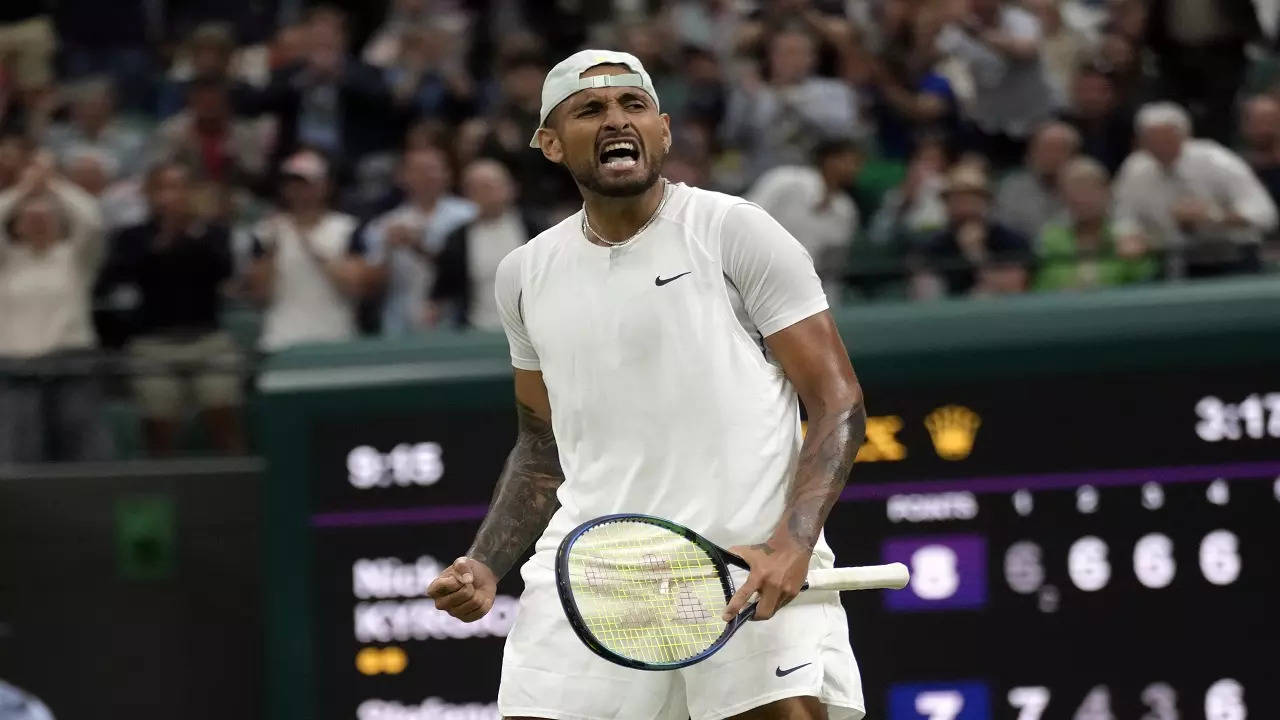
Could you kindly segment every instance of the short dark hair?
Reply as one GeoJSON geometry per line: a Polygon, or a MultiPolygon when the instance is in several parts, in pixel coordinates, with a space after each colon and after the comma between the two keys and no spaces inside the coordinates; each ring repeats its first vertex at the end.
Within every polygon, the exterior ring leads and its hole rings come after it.
{"type": "Polygon", "coordinates": [[[541,53],[535,50],[521,50],[512,53],[500,59],[500,73],[506,74],[520,69],[531,68],[545,72],[548,66],[545,59],[541,53]]]}
{"type": "Polygon", "coordinates": [[[814,163],[820,165],[832,156],[848,153],[860,155],[864,154],[862,147],[855,139],[838,137],[820,140],[815,146],[812,153],[814,163]]]}
{"type": "Polygon", "coordinates": [[[1102,77],[1110,81],[1115,81],[1117,73],[1113,65],[1107,61],[1097,58],[1085,60],[1077,66],[1077,75],[1081,76],[1088,75],[1102,77]]]}
{"type": "Polygon", "coordinates": [[[228,84],[225,79],[217,76],[209,75],[198,75],[190,80],[187,87],[188,93],[207,90],[228,91],[228,84]]]}
{"type": "Polygon", "coordinates": [[[144,177],[143,184],[144,190],[148,192],[152,190],[162,174],[170,170],[178,170],[186,174],[188,180],[193,175],[193,169],[189,164],[175,159],[165,159],[157,162],[148,168],[144,177]]]}

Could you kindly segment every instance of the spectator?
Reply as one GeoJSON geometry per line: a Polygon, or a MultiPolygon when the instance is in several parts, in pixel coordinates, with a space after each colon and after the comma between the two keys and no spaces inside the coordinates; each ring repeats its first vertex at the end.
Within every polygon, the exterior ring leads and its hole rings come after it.
{"type": "Polygon", "coordinates": [[[476,209],[472,203],[450,194],[451,178],[447,158],[442,150],[435,148],[408,151],[401,162],[399,181],[405,195],[404,203],[370,222],[364,236],[387,287],[382,316],[382,332],[389,335],[403,335],[429,324],[426,302],[434,281],[434,260],[444,246],[446,236],[475,219],[476,209]]]}
{"type": "Polygon", "coordinates": [[[1154,279],[1159,269],[1158,263],[1147,255],[1145,246],[1133,237],[1117,238],[1110,211],[1111,203],[1108,174],[1102,165],[1091,158],[1076,158],[1063,167],[1058,181],[1065,205],[1065,214],[1047,225],[1041,233],[1037,245],[1039,264],[1034,287],[1038,290],[1073,290],[1124,285],[1154,279]]]}
{"type": "Polygon", "coordinates": [[[688,83],[687,94],[683,109],[680,113],[681,120],[686,123],[696,123],[711,128],[717,127],[723,120],[725,112],[728,92],[725,84],[721,67],[716,56],[709,51],[695,47],[686,47],[683,51],[683,72],[688,83]]]}
{"type": "Polygon", "coordinates": [[[1060,119],[1074,127],[1081,138],[1081,153],[1100,161],[1113,174],[1133,149],[1133,113],[1124,106],[1112,71],[1103,63],[1091,63],[1081,67],[1072,82],[1069,107],[1060,114],[1060,119]]]}
{"type": "Polygon", "coordinates": [[[37,96],[48,90],[53,84],[52,64],[57,41],[52,20],[46,0],[6,0],[0,7],[0,66],[1,74],[11,77],[25,105],[31,104],[37,96]]]}
{"type": "Polygon", "coordinates": [[[917,137],[928,134],[951,137],[956,133],[959,113],[958,100],[949,80],[936,67],[939,57],[936,47],[938,34],[941,30],[941,14],[932,8],[915,8],[906,0],[890,0],[882,7],[890,42],[881,62],[874,63],[872,75],[879,146],[884,157],[905,158],[912,154],[917,137]]]}
{"type": "Polygon", "coordinates": [[[13,367],[0,376],[0,461],[21,462],[106,459],[111,454],[110,439],[100,419],[100,392],[95,378],[81,367],[68,370],[60,365],[79,361],[97,344],[91,320],[91,292],[102,252],[101,222],[94,200],[70,183],[54,175],[54,160],[43,152],[25,169],[19,183],[0,194],[0,308],[0,357],[13,367]]]}
{"type": "Polygon", "coordinates": [[[114,238],[101,281],[104,288],[129,287],[138,300],[130,328],[134,335],[129,351],[140,364],[132,384],[144,418],[145,436],[152,456],[172,454],[189,394],[203,412],[211,442],[223,453],[242,453],[245,447],[237,410],[241,404],[240,379],[234,369],[226,367],[236,361],[236,348],[230,336],[220,329],[221,286],[232,276],[229,234],[225,227],[206,224],[198,219],[193,200],[191,171],[179,163],[158,164],[147,173],[145,187],[151,219],[124,230],[114,238]]]}
{"type": "Polygon", "coordinates": [[[96,199],[105,232],[111,233],[144,220],[148,212],[140,185],[134,178],[118,178],[118,169],[113,158],[93,147],[83,147],[71,151],[66,158],[65,173],[67,179],[96,199]]]}
{"type": "Polygon", "coordinates": [[[1200,135],[1224,143],[1229,142],[1234,126],[1233,119],[1234,105],[1250,64],[1245,52],[1246,44],[1262,37],[1254,2],[1250,0],[1153,0],[1148,13],[1147,42],[1156,55],[1163,97],[1171,99],[1188,108],[1200,135]]]}
{"type": "Polygon", "coordinates": [[[723,132],[727,143],[741,149],[746,156],[747,180],[752,181],[771,168],[787,164],[803,164],[809,157],[815,144],[822,139],[853,137],[859,134],[858,104],[852,89],[840,81],[815,76],[816,51],[815,40],[804,30],[788,29],[775,34],[768,44],[768,77],[766,82],[754,69],[748,69],[730,95],[723,132]]]}
{"type": "Polygon", "coordinates": [[[859,221],[857,208],[845,189],[852,185],[862,165],[864,155],[852,141],[834,140],[821,142],[815,149],[812,164],[779,166],[765,172],[745,197],[766,210],[789,232],[798,239],[812,258],[829,297],[839,297],[843,276],[846,269],[851,245],[858,231],[859,221]]]}
{"type": "Polygon", "coordinates": [[[477,90],[474,82],[460,62],[453,48],[458,42],[445,28],[437,25],[407,27],[402,30],[395,62],[384,69],[386,80],[395,101],[412,117],[440,117],[457,123],[473,113],[477,90]]]}
{"type": "Polygon", "coordinates": [[[357,219],[330,209],[329,200],[332,189],[332,175],[326,159],[316,151],[303,150],[286,159],[282,166],[282,208],[255,226],[252,251],[254,259],[248,271],[250,294],[266,307],[259,347],[272,352],[297,344],[351,340],[357,334],[356,309],[372,284],[373,277],[360,236],[355,233],[357,219]]]}
{"type": "Polygon", "coordinates": [[[448,319],[450,325],[500,331],[501,324],[494,296],[494,281],[499,262],[510,252],[525,243],[539,231],[532,221],[522,217],[514,203],[516,190],[513,180],[504,166],[494,160],[477,160],[463,172],[463,187],[466,198],[476,207],[476,219],[448,234],[440,254],[431,299],[435,309],[432,314],[448,319]]]}
{"type": "Polygon", "coordinates": [[[938,37],[937,46],[941,52],[959,57],[969,65],[975,85],[975,96],[970,107],[966,146],[987,156],[996,169],[1013,167],[1024,154],[1027,139],[1034,128],[1051,115],[1053,98],[1040,54],[1043,37],[1039,22],[1027,11],[1006,0],[964,0],[954,4],[962,10],[952,15],[950,23],[938,37]]]}
{"type": "Polygon", "coordinates": [[[1059,122],[1049,122],[1037,130],[1030,143],[1024,168],[1010,174],[1000,183],[995,202],[995,217],[1000,223],[1024,237],[1035,238],[1047,222],[1062,212],[1063,205],[1057,184],[1060,171],[1078,153],[1081,143],[1080,136],[1071,125],[1059,122]]]}
{"type": "Polygon", "coordinates": [[[945,177],[950,163],[946,144],[941,138],[931,137],[920,141],[907,168],[906,177],[900,185],[891,189],[885,194],[868,230],[868,238],[873,245],[895,249],[914,249],[933,236],[947,224],[947,212],[943,197],[945,177]]]}
{"type": "Polygon", "coordinates": [[[1155,103],[1143,107],[1136,120],[1140,146],[1123,164],[1115,185],[1118,232],[1121,236],[1134,235],[1167,252],[1166,275],[1195,277],[1259,271],[1259,244],[1263,236],[1277,227],[1277,207],[1243,159],[1213,140],[1191,138],[1191,119],[1183,108],[1172,103],[1155,103]]]}
{"type": "Polygon", "coordinates": [[[1244,144],[1243,155],[1259,179],[1267,189],[1274,202],[1280,205],[1280,99],[1272,95],[1258,95],[1248,100],[1243,107],[1240,134],[1244,144]]]}
{"type": "Polygon", "coordinates": [[[48,131],[46,144],[54,153],[60,162],[65,163],[72,152],[91,147],[111,158],[121,176],[131,176],[140,170],[147,142],[145,134],[131,127],[117,117],[111,81],[99,78],[82,81],[71,89],[70,121],[53,125],[48,131]]]}
{"type": "Polygon", "coordinates": [[[481,156],[497,159],[509,168],[522,191],[520,201],[523,213],[532,217],[542,226],[548,226],[565,216],[559,214],[559,208],[580,204],[580,198],[569,174],[551,165],[538,153],[529,151],[528,140],[538,126],[542,84],[548,68],[539,54],[525,51],[503,60],[500,69],[500,94],[488,119],[489,130],[481,146],[481,156]]]}
{"type": "Polygon", "coordinates": [[[398,132],[387,132],[391,106],[389,96],[379,70],[348,57],[348,40],[345,15],[334,7],[322,6],[311,9],[306,22],[303,58],[276,71],[262,99],[263,109],[277,114],[279,119],[279,139],[276,155],[285,155],[302,146],[320,150],[336,160],[341,180],[347,178],[355,160],[365,154],[388,147],[388,138],[400,137],[398,132]]]}
{"type": "Polygon", "coordinates": [[[31,155],[32,145],[30,141],[19,129],[0,131],[0,191],[6,190],[17,183],[31,155]]]}
{"type": "Polygon", "coordinates": [[[175,63],[169,78],[161,87],[159,95],[159,117],[167,118],[183,110],[189,104],[190,86],[193,81],[219,82],[225,86],[231,106],[235,112],[241,114],[248,113],[256,108],[258,91],[248,83],[233,76],[232,64],[236,48],[234,32],[230,24],[219,22],[207,22],[197,27],[188,40],[182,54],[175,63]]]}
{"type": "Polygon", "coordinates": [[[989,185],[985,172],[971,164],[959,163],[949,174],[944,196],[947,207],[948,225],[927,243],[918,262],[921,266],[912,280],[912,295],[921,299],[936,296],[942,291],[951,296],[1021,293],[1026,289],[1032,250],[1027,239],[991,219],[991,201],[989,185]]]}
{"type": "Polygon", "coordinates": [[[154,14],[151,0],[56,0],[55,6],[60,61],[68,78],[78,80],[93,76],[107,76],[119,95],[120,105],[130,111],[150,112],[155,106],[155,54],[153,49],[161,39],[155,35],[159,27],[150,21],[154,14]]]}
{"type": "Polygon", "coordinates": [[[1090,49],[1087,39],[1078,31],[1066,23],[1064,17],[1065,9],[1059,0],[1023,0],[1024,7],[1035,16],[1040,25],[1043,39],[1040,48],[1041,61],[1045,70],[1045,76],[1053,93],[1054,107],[1059,108],[1066,106],[1074,78],[1084,54],[1090,49]]]}
{"type": "Polygon", "coordinates": [[[266,174],[268,151],[268,139],[260,122],[234,117],[229,87],[223,79],[200,77],[187,84],[187,103],[184,109],[160,125],[153,139],[153,156],[159,161],[178,162],[193,170],[191,182],[200,217],[210,220],[226,220],[231,208],[231,191],[236,186],[261,188],[266,174]]]}

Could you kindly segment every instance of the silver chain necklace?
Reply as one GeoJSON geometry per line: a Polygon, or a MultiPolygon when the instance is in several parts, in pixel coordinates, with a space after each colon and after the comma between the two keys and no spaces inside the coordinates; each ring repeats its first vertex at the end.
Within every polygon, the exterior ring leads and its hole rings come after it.
{"type": "Polygon", "coordinates": [[[583,235],[589,240],[593,236],[602,243],[610,247],[617,247],[628,243],[651,225],[660,214],[670,195],[670,183],[663,177],[663,195],[656,209],[640,228],[623,240],[618,242],[611,242],[603,237],[591,227],[587,215],[585,204],[583,209],[582,230],[583,235]]]}

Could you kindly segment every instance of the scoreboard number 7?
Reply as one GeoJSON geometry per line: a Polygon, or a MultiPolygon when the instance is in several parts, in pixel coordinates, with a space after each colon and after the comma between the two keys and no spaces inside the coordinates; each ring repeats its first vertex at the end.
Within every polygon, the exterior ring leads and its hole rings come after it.
{"type": "Polygon", "coordinates": [[[1013,687],[1008,694],[1008,702],[1014,708],[1019,710],[1016,720],[1040,720],[1042,714],[1049,702],[1051,695],[1049,689],[1043,686],[1013,687]]]}

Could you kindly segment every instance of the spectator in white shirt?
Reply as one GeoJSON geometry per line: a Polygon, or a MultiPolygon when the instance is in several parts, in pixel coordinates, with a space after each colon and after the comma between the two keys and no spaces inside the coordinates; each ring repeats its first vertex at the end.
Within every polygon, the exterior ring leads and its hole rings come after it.
{"type": "Polygon", "coordinates": [[[282,165],[282,210],[260,222],[254,230],[253,260],[248,276],[251,294],[266,306],[260,348],[271,352],[302,343],[345,341],[357,336],[356,308],[372,283],[372,272],[364,257],[364,247],[356,231],[356,218],[330,209],[331,176],[328,163],[318,152],[303,150],[288,158],[282,165]]]}
{"type": "Polygon", "coordinates": [[[995,203],[996,219],[1012,230],[1028,238],[1038,238],[1043,226],[1065,210],[1057,183],[1060,171],[1078,154],[1081,144],[1080,134],[1071,126],[1062,122],[1049,122],[1037,130],[1029,146],[1024,168],[1008,175],[1000,182],[995,203]]]}
{"type": "Polygon", "coordinates": [[[431,294],[433,318],[442,319],[457,327],[471,327],[488,330],[501,330],[501,324],[494,293],[494,283],[499,262],[509,253],[527,242],[539,230],[529,218],[522,216],[515,204],[516,188],[509,171],[499,162],[488,159],[473,161],[463,172],[462,183],[465,196],[477,209],[476,219],[450,233],[439,256],[437,272],[431,294]]]}
{"type": "Polygon", "coordinates": [[[828,296],[838,298],[851,244],[860,227],[857,207],[846,191],[854,182],[862,166],[863,156],[856,144],[846,139],[821,142],[815,149],[812,165],[788,165],[777,167],[764,173],[745,197],[763,208],[803,245],[810,255],[828,296]]]}
{"type": "Polygon", "coordinates": [[[54,159],[46,153],[38,154],[16,185],[0,194],[0,357],[6,366],[0,369],[0,462],[27,462],[106,459],[110,454],[110,439],[100,417],[100,391],[93,376],[84,372],[83,355],[97,345],[91,318],[91,291],[102,255],[102,221],[94,199],[70,183],[54,175],[54,159]]]}
{"type": "Polygon", "coordinates": [[[817,49],[813,38],[801,29],[786,29],[775,34],[768,45],[768,81],[764,81],[753,68],[746,71],[742,80],[730,96],[723,130],[728,144],[744,150],[747,166],[747,181],[753,180],[769,169],[784,164],[803,164],[820,138],[859,136],[858,103],[853,89],[841,81],[816,76],[817,49]]]}
{"type": "Polygon", "coordinates": [[[450,233],[474,219],[477,212],[473,203],[448,193],[452,180],[447,157],[439,148],[427,147],[405,152],[399,172],[399,183],[406,196],[402,204],[372,221],[363,233],[373,263],[386,287],[382,317],[382,333],[391,336],[401,336],[429,325],[428,294],[434,284],[435,260],[450,233]]]}
{"type": "Polygon", "coordinates": [[[1118,235],[1141,234],[1150,244],[1167,252],[1166,271],[1170,276],[1206,276],[1256,271],[1260,268],[1259,245],[1263,236],[1278,226],[1277,207],[1246,162],[1238,155],[1214,141],[1190,138],[1191,124],[1187,111],[1173,103],[1152,103],[1140,109],[1136,122],[1140,148],[1126,160],[1115,183],[1118,235]]]}

